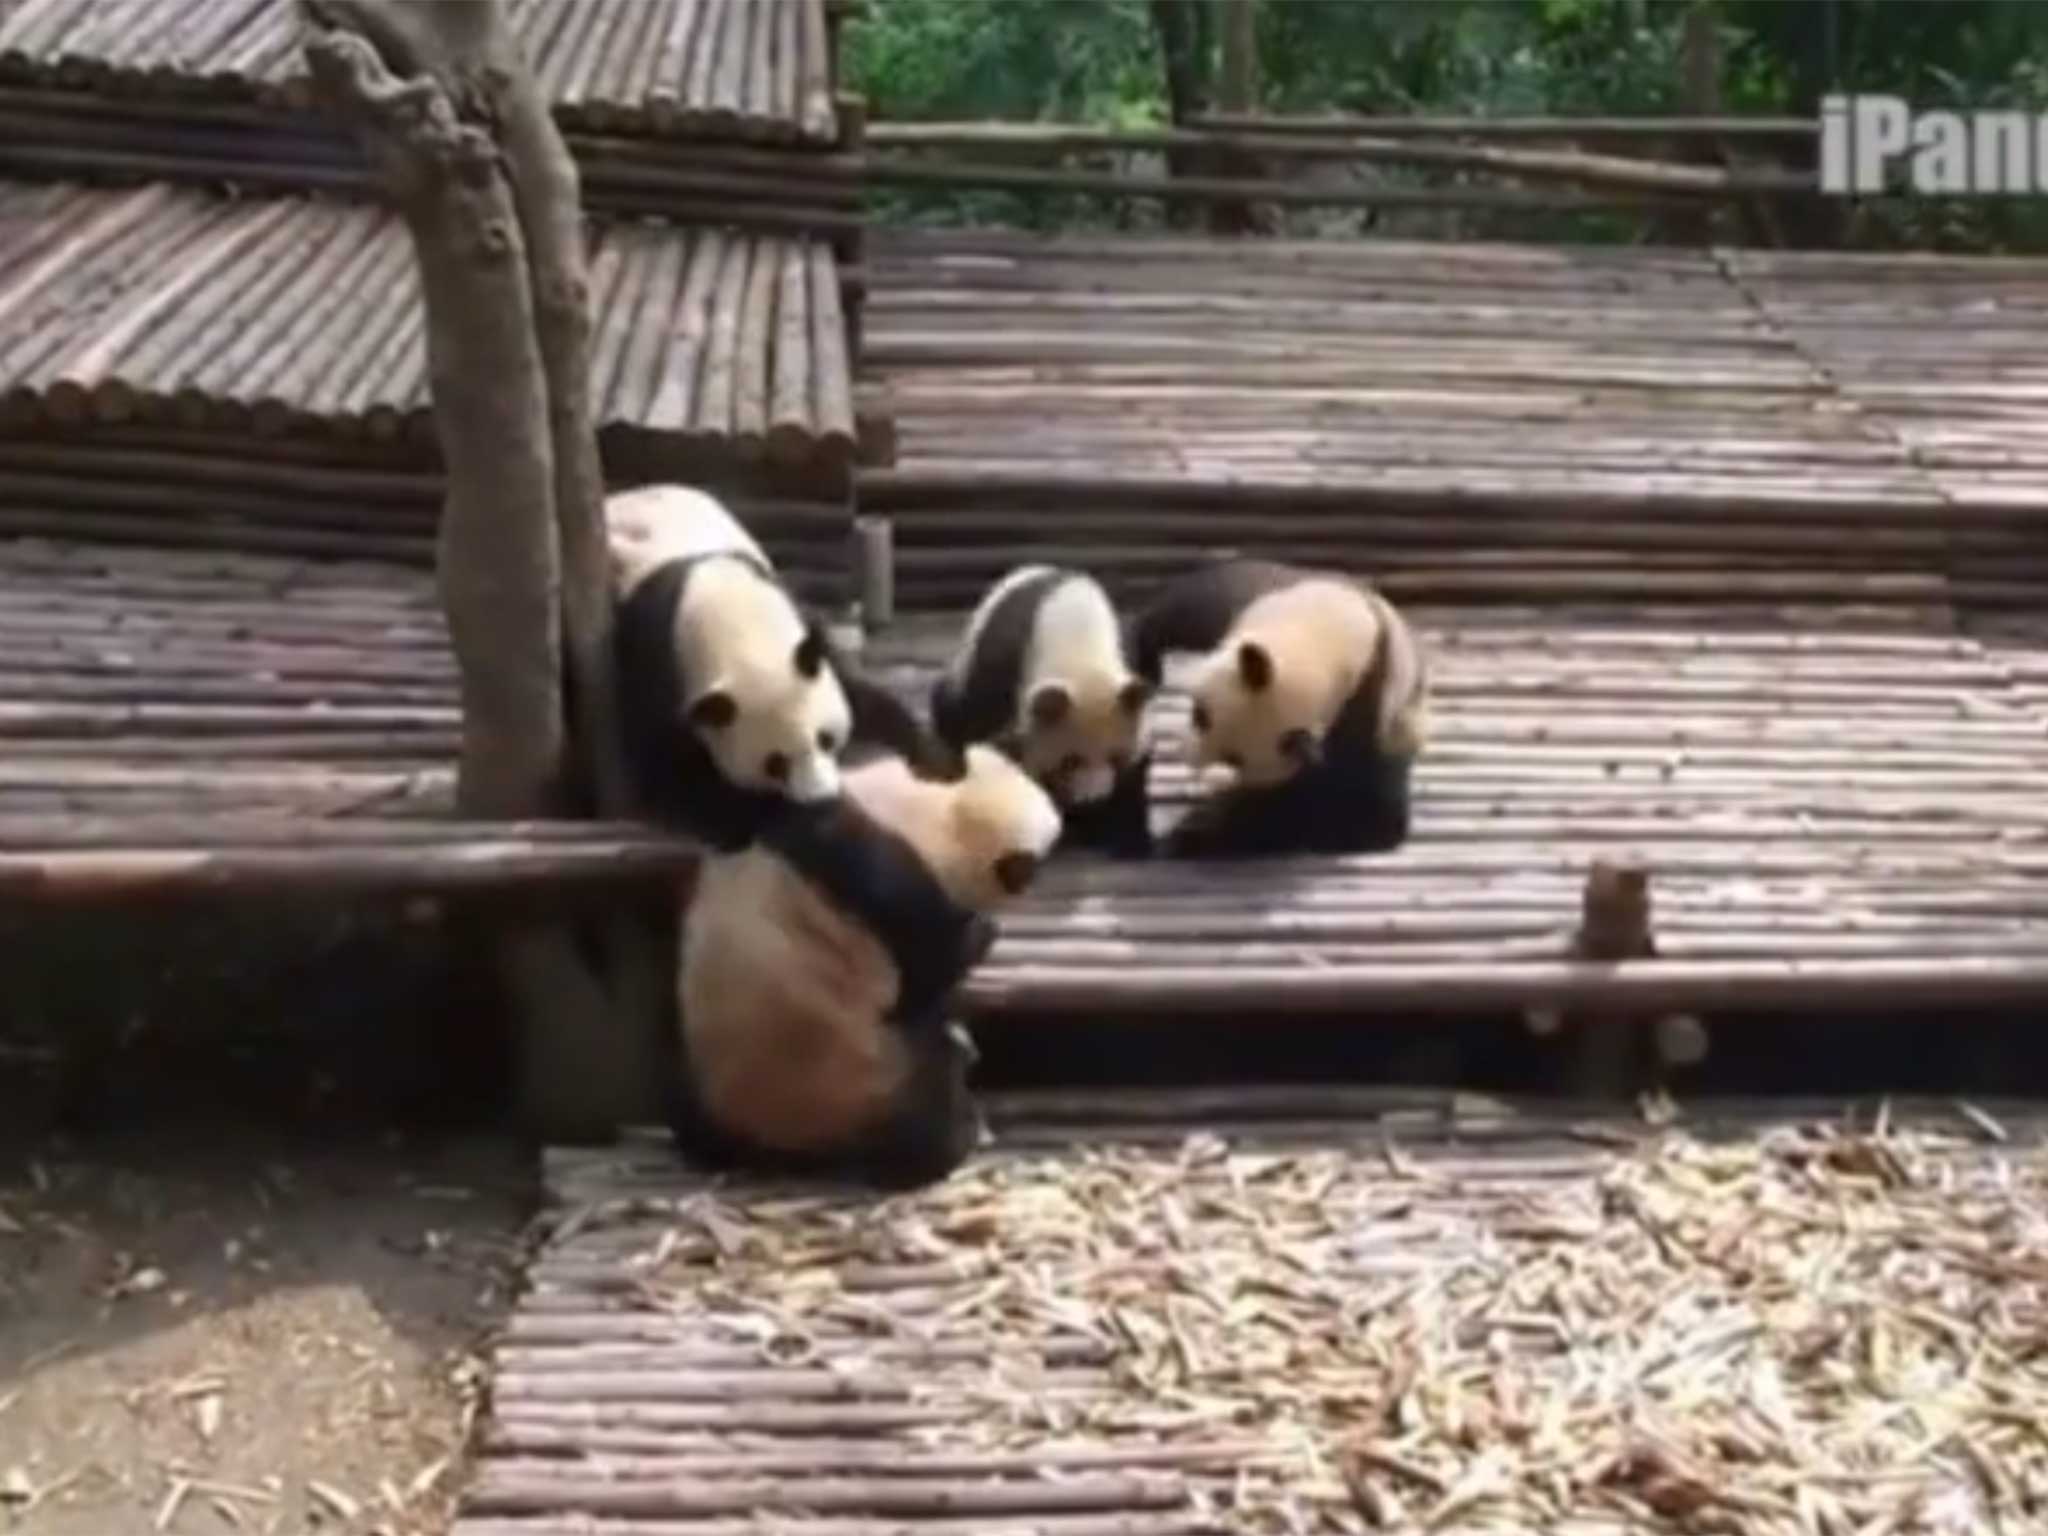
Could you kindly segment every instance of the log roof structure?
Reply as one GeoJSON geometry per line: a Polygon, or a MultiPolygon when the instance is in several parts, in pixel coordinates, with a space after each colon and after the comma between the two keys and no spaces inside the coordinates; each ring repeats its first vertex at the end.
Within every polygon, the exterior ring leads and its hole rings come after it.
{"type": "MultiPolygon", "coordinates": [[[[685,852],[630,828],[467,826],[447,820],[458,721],[431,574],[440,480],[413,253],[351,137],[307,99],[300,8],[289,0],[0,0],[0,545],[19,641],[0,658],[0,695],[15,713],[0,820],[9,889],[53,900],[318,883],[323,870],[349,888],[455,888],[676,874],[685,852]]],[[[726,494],[808,598],[834,604],[846,593],[852,462],[860,446],[851,405],[859,182],[837,96],[838,0],[512,1],[511,16],[583,173],[593,314],[592,401],[613,482],[682,478],[726,494]]]]}
{"type": "MultiPolygon", "coordinates": [[[[828,0],[508,0],[509,21],[565,127],[626,134],[829,147],[840,141],[828,0]]],[[[298,7],[284,0],[9,0],[0,7],[0,81],[25,86],[303,106],[310,85],[301,52],[306,30],[298,7]]]]}
{"type": "MultiPolygon", "coordinates": [[[[290,197],[230,200],[161,181],[122,191],[63,184],[0,183],[0,318],[13,340],[0,351],[0,410],[17,423],[153,423],[203,431],[432,441],[432,423],[418,283],[409,240],[396,214],[373,205],[290,197]]],[[[829,247],[809,239],[636,224],[595,227],[589,248],[594,330],[592,408],[601,431],[673,439],[704,456],[849,466],[856,449],[838,272],[829,247]]]]}

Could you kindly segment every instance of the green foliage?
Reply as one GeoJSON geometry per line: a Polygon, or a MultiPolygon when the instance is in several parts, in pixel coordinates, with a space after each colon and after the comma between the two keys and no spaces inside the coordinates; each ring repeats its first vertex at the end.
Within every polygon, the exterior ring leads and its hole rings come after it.
{"type": "Polygon", "coordinates": [[[881,0],[847,33],[846,66],[850,83],[869,96],[877,117],[900,121],[982,118],[1013,120],[1050,119],[1139,127],[1165,120],[1158,54],[1144,0],[881,0]]]}
{"type": "MultiPolygon", "coordinates": [[[[1259,0],[1257,22],[1262,111],[1471,115],[1646,115],[1679,111],[1679,39],[1688,0],[1259,0]]],[[[868,0],[867,14],[848,31],[849,82],[868,96],[876,120],[993,119],[1143,126],[1167,120],[1160,48],[1145,0],[868,0]]],[[[2048,6],[2017,0],[1714,0],[1726,111],[1810,115],[1826,89],[1890,90],[1921,106],[2048,106],[2048,6]]],[[[1863,213],[1859,232],[1874,242],[2021,249],[2048,241],[2048,219],[2028,199],[2009,205],[1903,200],[1863,213]]],[[[877,211],[889,214],[1051,226],[1156,221],[1155,208],[1135,213],[1098,198],[900,194],[877,211]]],[[[1591,239],[1634,229],[1633,219],[1571,221],[1565,224],[1591,239]]],[[[1289,224],[1348,227],[1356,216],[1294,215],[1289,224]]],[[[1493,232],[1500,220],[1466,216],[1470,233],[1493,232]]]]}

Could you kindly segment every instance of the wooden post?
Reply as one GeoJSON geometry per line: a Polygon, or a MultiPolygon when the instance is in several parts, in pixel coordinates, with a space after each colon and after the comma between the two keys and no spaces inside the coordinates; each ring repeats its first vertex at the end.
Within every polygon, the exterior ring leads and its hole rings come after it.
{"type": "MultiPolygon", "coordinates": [[[[1221,0],[1221,67],[1218,82],[1218,106],[1225,113],[1250,115],[1257,111],[1258,74],[1255,0],[1221,0]]],[[[1227,234],[1251,233],[1258,229],[1258,215],[1254,203],[1231,201],[1212,204],[1209,221],[1212,232],[1227,234]]],[[[1232,177],[1258,177],[1264,169],[1258,161],[1221,147],[1213,153],[1213,172],[1232,177]]]]}
{"type": "Polygon", "coordinates": [[[1223,0],[1224,10],[1222,33],[1222,70],[1219,85],[1219,105],[1223,112],[1253,114],[1258,110],[1258,66],[1255,0],[1223,0]]]}
{"type": "MultiPolygon", "coordinates": [[[[1681,111],[1689,116],[1710,117],[1719,115],[1720,47],[1712,0],[1691,0],[1682,17],[1679,57],[1681,111]]],[[[1665,235],[1673,244],[1708,245],[1713,239],[1713,207],[1708,204],[1671,210],[1664,218],[1665,235]]],[[[1680,158],[1697,162],[1720,162],[1721,146],[1711,139],[1676,146],[1680,158]]]]}
{"type": "Polygon", "coordinates": [[[876,633],[894,620],[893,526],[886,517],[862,516],[855,520],[856,565],[863,627],[869,633],[876,633]]]}

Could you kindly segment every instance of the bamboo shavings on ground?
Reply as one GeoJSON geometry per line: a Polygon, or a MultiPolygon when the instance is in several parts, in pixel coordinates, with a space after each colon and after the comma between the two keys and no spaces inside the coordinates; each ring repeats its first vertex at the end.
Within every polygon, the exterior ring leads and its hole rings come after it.
{"type": "Polygon", "coordinates": [[[1572,1177],[1414,1163],[1386,1149],[1287,1154],[1228,1148],[1203,1135],[1168,1153],[1121,1147],[982,1159],[940,1188],[889,1201],[769,1192],[691,1195],[655,1240],[636,1230],[625,1254],[650,1302],[783,1362],[907,1381],[912,1404],[947,1409],[948,1424],[901,1432],[921,1450],[1004,1452],[1056,1479],[1054,1445],[1092,1444],[1097,1463],[1178,1467],[1188,1504],[1226,1529],[1281,1532],[1397,1530],[1479,1531],[1974,1532],[2017,1529],[2048,1514],[2047,1207],[2038,1163],[1932,1136],[1783,1128],[1732,1146],[1669,1136],[1572,1177]],[[911,1344],[947,1341],[930,1369],[889,1370],[911,1344]],[[1200,1450],[1226,1441],[1237,1451],[1213,1473],[1200,1450]],[[1110,1369],[1056,1370],[1084,1352],[1110,1369]]]}

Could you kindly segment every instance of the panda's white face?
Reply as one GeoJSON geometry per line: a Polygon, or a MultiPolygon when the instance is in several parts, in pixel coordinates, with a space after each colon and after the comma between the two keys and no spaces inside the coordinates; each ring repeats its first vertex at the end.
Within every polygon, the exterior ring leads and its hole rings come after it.
{"type": "Polygon", "coordinates": [[[1190,683],[1193,756],[1197,769],[1228,768],[1238,784],[1248,788],[1269,787],[1286,781],[1317,760],[1332,714],[1330,681],[1305,669],[1277,666],[1268,648],[1248,639],[1209,658],[1190,683]]]}
{"type": "Polygon", "coordinates": [[[830,800],[841,792],[839,759],[851,732],[851,708],[841,683],[827,662],[822,635],[807,626],[784,594],[745,567],[719,562],[694,577],[678,617],[678,642],[688,675],[704,678],[704,685],[686,706],[686,722],[705,745],[723,778],[738,787],[782,795],[802,803],[830,800]]]}
{"type": "Polygon", "coordinates": [[[1142,680],[1126,675],[1101,674],[1072,680],[1046,679],[1039,681],[1025,700],[1018,755],[1022,767],[1064,804],[1079,805],[1101,800],[1112,791],[1116,779],[1143,750],[1143,712],[1151,691],[1142,680]]]}
{"type": "Polygon", "coordinates": [[[755,669],[729,676],[725,684],[700,694],[690,710],[690,720],[725,778],[739,787],[784,795],[800,804],[828,800],[841,792],[839,758],[851,729],[851,710],[836,677],[827,666],[807,675],[793,652],[791,662],[780,670],[755,669]]]}

